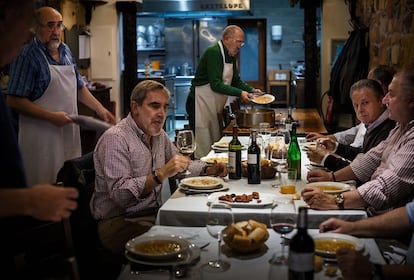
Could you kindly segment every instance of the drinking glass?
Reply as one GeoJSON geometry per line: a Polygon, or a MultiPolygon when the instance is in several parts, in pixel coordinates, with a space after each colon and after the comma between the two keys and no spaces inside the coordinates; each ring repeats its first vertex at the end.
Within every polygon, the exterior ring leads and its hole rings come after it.
{"type": "Polygon", "coordinates": [[[223,229],[234,222],[234,220],[231,206],[225,202],[212,202],[209,207],[207,220],[206,227],[209,234],[213,237],[217,239],[218,243],[218,256],[216,260],[210,260],[206,269],[210,268],[215,271],[227,271],[230,267],[230,263],[221,259],[221,243],[223,239],[223,229]]]}
{"type": "MultiPolygon", "coordinates": [[[[181,154],[184,155],[191,156],[194,152],[196,148],[196,144],[194,135],[192,130],[183,130],[178,132],[177,137],[176,144],[181,154]]],[[[187,170],[182,174],[185,175],[189,175],[192,173],[188,170],[187,170]]]]}
{"type": "Polygon", "coordinates": [[[268,153],[269,151],[268,146],[271,136],[271,132],[270,123],[264,122],[260,123],[259,124],[259,135],[261,136],[262,140],[262,144],[263,146],[261,150],[262,150],[262,153],[264,153],[265,158],[269,159],[268,153]]]}
{"type": "MultiPolygon", "coordinates": [[[[294,230],[295,226],[295,219],[291,216],[285,214],[281,214],[277,207],[272,207],[270,215],[270,225],[273,230],[281,236],[281,252],[275,252],[274,256],[270,261],[271,264],[283,264],[283,265],[287,264],[287,257],[285,254],[285,249],[286,235],[294,230]]],[[[283,203],[292,203],[288,200],[282,201],[277,201],[278,204],[283,203]]]]}

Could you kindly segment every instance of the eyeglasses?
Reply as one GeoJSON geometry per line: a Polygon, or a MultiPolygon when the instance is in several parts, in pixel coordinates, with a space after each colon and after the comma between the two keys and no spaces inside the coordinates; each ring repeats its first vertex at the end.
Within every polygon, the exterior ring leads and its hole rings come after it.
{"type": "Polygon", "coordinates": [[[239,44],[242,48],[245,44],[245,42],[241,40],[239,40],[233,39],[233,42],[239,44]]]}
{"type": "Polygon", "coordinates": [[[61,31],[65,30],[65,25],[64,27],[63,22],[59,21],[60,22],[48,22],[45,24],[39,23],[39,25],[43,27],[48,29],[48,31],[52,31],[56,29],[61,30],[61,31]]]}

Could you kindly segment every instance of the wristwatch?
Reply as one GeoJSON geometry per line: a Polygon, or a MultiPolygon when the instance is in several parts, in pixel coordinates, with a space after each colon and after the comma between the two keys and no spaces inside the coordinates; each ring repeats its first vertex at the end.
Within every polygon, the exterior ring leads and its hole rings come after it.
{"type": "Polygon", "coordinates": [[[344,197],[342,193],[338,194],[335,197],[335,202],[339,209],[342,210],[344,209],[344,197]]]}
{"type": "Polygon", "coordinates": [[[162,182],[159,178],[155,169],[153,172],[152,170],[152,176],[154,180],[157,184],[162,184],[162,182]]]}

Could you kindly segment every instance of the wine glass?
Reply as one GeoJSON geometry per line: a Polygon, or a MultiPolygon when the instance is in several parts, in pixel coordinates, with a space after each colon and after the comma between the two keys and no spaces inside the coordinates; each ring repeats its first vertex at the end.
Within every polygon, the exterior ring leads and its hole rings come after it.
{"type": "Polygon", "coordinates": [[[218,258],[215,260],[209,260],[207,268],[213,269],[215,271],[227,271],[230,267],[230,263],[221,259],[221,244],[223,237],[223,229],[234,222],[234,219],[231,206],[228,203],[219,201],[221,202],[212,202],[209,207],[207,220],[206,227],[208,232],[212,237],[217,238],[218,244],[218,258]]]}
{"type": "MultiPolygon", "coordinates": [[[[178,132],[177,137],[176,144],[181,154],[184,155],[191,156],[194,152],[196,148],[196,144],[194,135],[192,130],[183,130],[178,132]]],[[[191,173],[188,169],[182,174],[185,175],[190,175],[191,173]]]]}
{"type": "Polygon", "coordinates": [[[262,150],[262,152],[267,159],[271,159],[268,156],[268,152],[265,152],[269,150],[268,147],[269,142],[271,137],[271,134],[270,123],[264,122],[261,123],[259,123],[259,135],[261,136],[262,140],[262,144],[263,146],[261,150],[262,150]]]}
{"type": "MultiPolygon", "coordinates": [[[[295,219],[291,216],[281,213],[277,208],[279,207],[272,207],[270,215],[270,225],[273,230],[277,233],[281,235],[281,253],[276,252],[274,256],[270,261],[271,264],[287,264],[287,257],[285,254],[285,250],[286,234],[287,234],[293,231],[296,225],[295,223],[295,219]]],[[[287,199],[284,200],[276,201],[278,204],[285,203],[291,203],[291,201],[287,199]]]]}

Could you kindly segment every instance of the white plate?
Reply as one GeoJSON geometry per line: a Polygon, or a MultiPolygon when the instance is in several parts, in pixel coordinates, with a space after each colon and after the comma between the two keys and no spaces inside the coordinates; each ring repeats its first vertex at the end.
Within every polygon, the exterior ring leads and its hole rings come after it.
{"type": "Polygon", "coordinates": [[[156,266],[165,266],[176,265],[187,264],[191,263],[195,260],[200,257],[201,251],[196,245],[189,243],[189,244],[186,251],[181,254],[180,257],[175,258],[166,260],[153,261],[147,260],[143,260],[138,258],[129,252],[125,250],[125,255],[128,260],[133,263],[156,266]]]}
{"type": "Polygon", "coordinates": [[[219,163],[228,163],[228,154],[226,153],[220,153],[213,156],[206,156],[201,158],[200,160],[204,161],[204,162],[212,164],[216,161],[219,163]]]}
{"type": "Polygon", "coordinates": [[[200,176],[198,177],[191,177],[182,179],[180,183],[190,187],[194,189],[198,189],[202,190],[216,188],[224,183],[223,179],[217,177],[205,176],[200,176]]]}
{"type": "Polygon", "coordinates": [[[196,194],[197,193],[211,193],[216,192],[225,191],[229,189],[227,186],[220,185],[216,188],[208,189],[195,189],[185,185],[181,184],[178,185],[179,189],[183,191],[183,192],[187,194],[188,193],[192,194],[192,193],[196,194]]]}
{"type": "MultiPolygon", "coordinates": [[[[228,145],[224,147],[225,146],[219,146],[215,144],[213,144],[212,146],[211,144],[211,148],[214,150],[221,151],[228,151],[228,145]]],[[[244,145],[242,145],[242,150],[246,150],[248,148],[244,145]]]]}
{"type": "Polygon", "coordinates": [[[179,236],[171,235],[142,235],[134,238],[130,240],[125,244],[125,248],[127,252],[133,254],[137,259],[150,260],[164,260],[168,259],[175,258],[187,250],[190,243],[184,239],[179,236]],[[138,249],[141,248],[142,250],[138,249]]]}
{"type": "Polygon", "coordinates": [[[213,145],[211,146],[215,146],[217,148],[228,148],[230,142],[228,141],[221,141],[213,143],[213,145]]]}
{"type": "MultiPolygon", "coordinates": [[[[226,202],[233,207],[246,208],[261,208],[272,205],[274,201],[276,196],[273,194],[265,193],[261,193],[259,192],[261,202],[259,202],[255,199],[247,203],[239,202],[226,202]]],[[[213,193],[208,196],[207,203],[208,205],[219,201],[219,196],[225,195],[222,193],[213,193]]],[[[234,193],[237,195],[241,195],[243,193],[234,193]]],[[[245,193],[248,194],[250,193],[245,193]]]]}
{"type": "Polygon", "coordinates": [[[318,249],[318,242],[333,242],[333,247],[331,248],[336,248],[335,244],[339,242],[345,242],[351,246],[353,246],[356,251],[363,251],[365,247],[364,241],[360,239],[352,236],[351,235],[335,233],[321,233],[313,236],[312,236],[314,240],[315,244],[315,253],[323,257],[334,258],[336,257],[336,250],[322,250],[318,249]]]}
{"type": "Polygon", "coordinates": [[[317,145],[317,142],[305,142],[304,144],[303,142],[303,147],[305,147],[307,149],[315,149],[317,145]]]}
{"type": "Polygon", "coordinates": [[[257,95],[253,97],[252,102],[256,103],[257,104],[267,104],[271,103],[275,100],[275,96],[270,94],[265,94],[263,95],[257,95]]]}
{"type": "Polygon", "coordinates": [[[352,188],[352,186],[350,185],[345,183],[337,182],[325,181],[327,182],[315,182],[304,185],[307,187],[318,187],[322,189],[324,193],[332,194],[336,194],[351,190],[352,188]],[[330,187],[329,188],[329,189],[326,188],[330,187]]]}

